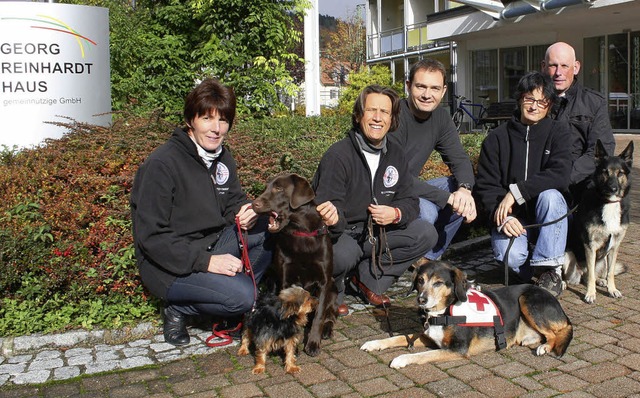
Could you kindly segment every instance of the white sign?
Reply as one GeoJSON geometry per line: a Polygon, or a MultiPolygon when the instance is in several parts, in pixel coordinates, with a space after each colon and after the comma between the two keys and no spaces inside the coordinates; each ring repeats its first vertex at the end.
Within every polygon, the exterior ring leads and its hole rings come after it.
{"type": "Polygon", "coordinates": [[[108,8],[50,3],[18,2],[0,2],[0,145],[24,147],[40,144],[45,138],[60,138],[67,130],[46,122],[68,122],[72,119],[77,121],[106,126],[111,123],[110,67],[109,58],[109,25],[108,8]]]}

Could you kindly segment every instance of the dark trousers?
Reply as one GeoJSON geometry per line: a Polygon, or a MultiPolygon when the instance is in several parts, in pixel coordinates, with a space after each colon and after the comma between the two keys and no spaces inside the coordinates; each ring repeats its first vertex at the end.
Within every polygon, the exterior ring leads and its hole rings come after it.
{"type": "MultiPolygon", "coordinates": [[[[254,286],[251,276],[243,272],[231,277],[224,275],[206,272],[197,272],[186,276],[177,278],[169,288],[167,295],[167,303],[181,313],[189,315],[210,315],[216,317],[238,317],[251,310],[254,303],[254,286]]],[[[265,227],[260,223],[249,232],[246,243],[248,248],[250,261],[257,283],[261,278],[271,262],[271,249],[267,246],[265,227]]],[[[238,236],[236,226],[232,225],[224,229],[219,239],[211,250],[211,254],[222,254],[229,253],[241,259],[238,236]]]]}
{"type": "MultiPolygon", "coordinates": [[[[372,246],[367,239],[358,239],[345,231],[333,245],[334,259],[334,279],[339,292],[338,303],[342,303],[344,295],[345,279],[352,271],[364,285],[377,294],[382,294],[394,283],[395,279],[402,275],[416,259],[422,256],[436,244],[438,236],[434,226],[426,221],[417,219],[402,229],[391,227],[386,227],[386,241],[390,252],[382,251],[382,255],[377,258],[379,264],[372,264],[372,246]]],[[[375,225],[374,230],[379,229],[375,225]]]]}

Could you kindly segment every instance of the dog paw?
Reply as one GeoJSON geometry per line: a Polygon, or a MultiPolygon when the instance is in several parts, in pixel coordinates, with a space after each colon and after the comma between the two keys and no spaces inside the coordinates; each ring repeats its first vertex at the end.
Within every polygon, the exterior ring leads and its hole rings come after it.
{"type": "Polygon", "coordinates": [[[332,337],[333,333],[333,326],[334,326],[333,322],[328,322],[323,325],[322,338],[323,339],[329,339],[332,337]]]}
{"type": "Polygon", "coordinates": [[[369,352],[382,350],[383,348],[382,347],[377,340],[372,340],[374,341],[369,341],[363,344],[360,348],[361,350],[369,352]]]}
{"type": "Polygon", "coordinates": [[[301,369],[299,366],[295,365],[290,365],[292,366],[286,366],[285,368],[285,372],[289,374],[294,374],[299,373],[301,369]]]}
{"type": "Polygon", "coordinates": [[[265,372],[265,367],[260,365],[256,365],[252,370],[252,374],[256,375],[261,374],[265,372]]]}
{"type": "Polygon", "coordinates": [[[622,294],[618,289],[613,289],[608,291],[610,296],[616,298],[622,298],[623,295],[622,294]]]}
{"type": "Polygon", "coordinates": [[[391,368],[396,369],[400,369],[406,367],[410,362],[409,363],[409,358],[410,354],[405,354],[397,357],[393,359],[390,365],[391,368]]]}
{"type": "Polygon", "coordinates": [[[596,285],[602,287],[608,286],[607,285],[607,280],[603,278],[600,278],[596,279],[596,285]]]}
{"type": "Polygon", "coordinates": [[[562,281],[561,286],[562,290],[566,290],[568,285],[567,286],[567,282],[566,281],[562,281]]]}
{"type": "Polygon", "coordinates": [[[319,355],[321,350],[320,349],[320,343],[318,342],[313,341],[309,341],[305,346],[304,350],[308,355],[313,357],[319,355]]]}
{"type": "Polygon", "coordinates": [[[591,304],[595,302],[596,298],[596,294],[587,292],[584,297],[584,301],[587,303],[591,304]]]}
{"type": "Polygon", "coordinates": [[[249,354],[249,350],[245,347],[240,347],[237,353],[237,355],[241,356],[245,356],[249,354]]]}
{"type": "Polygon", "coordinates": [[[536,355],[539,356],[545,355],[549,353],[550,351],[550,346],[547,344],[543,344],[539,346],[538,346],[535,352],[536,355]]]}

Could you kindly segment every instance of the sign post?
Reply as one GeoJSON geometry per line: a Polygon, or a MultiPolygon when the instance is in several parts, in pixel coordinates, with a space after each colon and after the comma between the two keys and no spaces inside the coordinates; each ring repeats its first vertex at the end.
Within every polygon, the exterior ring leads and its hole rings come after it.
{"type": "Polygon", "coordinates": [[[110,67],[109,56],[109,25],[108,8],[63,4],[24,2],[0,2],[0,145],[24,147],[40,144],[45,138],[60,138],[65,132],[64,128],[47,123],[76,121],[106,126],[111,123],[110,67]]]}

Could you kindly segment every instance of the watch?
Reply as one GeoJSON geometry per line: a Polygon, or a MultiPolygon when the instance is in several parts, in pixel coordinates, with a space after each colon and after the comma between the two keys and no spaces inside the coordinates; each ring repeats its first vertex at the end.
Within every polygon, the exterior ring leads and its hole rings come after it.
{"type": "Polygon", "coordinates": [[[472,187],[471,184],[467,183],[460,183],[458,186],[458,188],[464,188],[470,191],[472,191],[472,187]]]}

